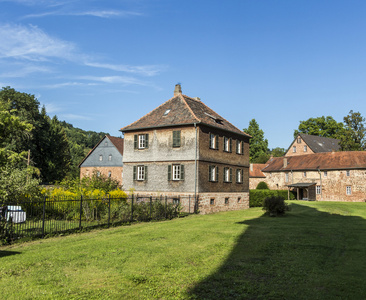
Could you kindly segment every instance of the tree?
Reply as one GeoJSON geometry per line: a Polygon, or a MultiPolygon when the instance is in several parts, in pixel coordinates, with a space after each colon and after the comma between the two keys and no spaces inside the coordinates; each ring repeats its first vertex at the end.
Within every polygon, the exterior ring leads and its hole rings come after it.
{"type": "Polygon", "coordinates": [[[273,157],[281,157],[285,155],[286,151],[286,149],[279,147],[275,147],[277,148],[273,148],[270,152],[273,157]]]}
{"type": "Polygon", "coordinates": [[[249,143],[250,145],[250,162],[255,163],[259,163],[259,157],[261,157],[261,161],[262,161],[264,156],[263,154],[267,154],[268,150],[268,140],[264,138],[264,134],[263,130],[260,129],[258,124],[255,119],[252,119],[249,124],[248,128],[243,130],[243,131],[252,136],[249,143]]]}
{"type": "Polygon", "coordinates": [[[360,112],[354,112],[351,110],[348,115],[344,117],[345,133],[341,139],[341,143],[342,150],[347,151],[359,151],[366,150],[366,137],[365,118],[361,116],[360,112]]]}
{"type": "Polygon", "coordinates": [[[296,138],[299,133],[304,133],[306,134],[332,138],[339,139],[344,135],[344,128],[343,123],[335,121],[333,117],[329,116],[325,117],[324,116],[315,118],[310,118],[305,121],[301,121],[297,131],[296,129],[294,132],[294,138],[296,138]]]}

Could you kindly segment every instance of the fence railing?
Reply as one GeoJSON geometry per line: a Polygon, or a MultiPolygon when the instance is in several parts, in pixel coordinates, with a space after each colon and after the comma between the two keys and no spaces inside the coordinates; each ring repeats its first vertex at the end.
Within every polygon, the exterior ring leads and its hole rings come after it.
{"type": "Polygon", "coordinates": [[[188,206],[189,210],[183,209],[183,210],[190,213],[194,212],[194,201],[189,197],[168,197],[136,196],[132,195],[127,198],[112,198],[110,197],[94,199],[80,197],[76,199],[53,199],[45,197],[41,200],[3,203],[0,209],[0,239],[9,241],[22,238],[41,238],[49,235],[101,226],[111,226],[138,221],[145,221],[171,219],[179,216],[183,208],[188,206]]]}

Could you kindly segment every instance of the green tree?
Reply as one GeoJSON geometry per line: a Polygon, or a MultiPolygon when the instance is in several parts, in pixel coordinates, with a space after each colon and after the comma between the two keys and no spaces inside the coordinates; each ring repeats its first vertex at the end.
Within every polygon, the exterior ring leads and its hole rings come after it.
{"type": "Polygon", "coordinates": [[[285,155],[286,151],[286,149],[278,147],[274,148],[270,151],[270,154],[274,157],[281,157],[285,155]]]}
{"type": "Polygon", "coordinates": [[[264,155],[268,155],[267,161],[269,157],[268,152],[268,140],[264,138],[264,134],[263,130],[260,129],[258,124],[255,119],[252,119],[249,123],[249,124],[248,128],[242,130],[253,137],[250,140],[250,153],[249,151],[250,158],[250,162],[255,163],[259,163],[263,161],[264,159],[264,155]]]}
{"type": "Polygon", "coordinates": [[[294,139],[300,133],[304,133],[306,134],[332,138],[339,139],[344,135],[344,128],[343,123],[335,121],[333,117],[329,116],[325,117],[324,116],[315,118],[310,118],[305,121],[301,121],[297,131],[296,129],[294,132],[294,139]]]}
{"type": "Polygon", "coordinates": [[[342,150],[347,151],[359,151],[366,150],[366,137],[365,118],[358,112],[354,112],[351,110],[348,115],[344,117],[345,133],[341,138],[341,143],[342,150]]]}

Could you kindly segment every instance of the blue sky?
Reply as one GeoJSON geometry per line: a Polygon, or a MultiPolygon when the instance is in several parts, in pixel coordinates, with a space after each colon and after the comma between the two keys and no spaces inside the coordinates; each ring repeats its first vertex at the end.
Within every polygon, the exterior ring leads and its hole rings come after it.
{"type": "Polygon", "coordinates": [[[340,123],[351,109],[366,116],[366,1],[308,0],[230,0],[226,1],[206,0],[196,1],[154,0],[83,1],[53,0],[0,0],[0,87],[10,86],[19,91],[35,95],[51,116],[56,114],[59,118],[85,130],[103,131],[120,137],[120,128],[133,122],[173,96],[174,85],[181,82],[183,94],[193,97],[200,97],[203,102],[240,129],[246,128],[252,118],[256,119],[269,142],[269,147],[288,147],[301,120],[321,116],[332,116],[340,123]]]}

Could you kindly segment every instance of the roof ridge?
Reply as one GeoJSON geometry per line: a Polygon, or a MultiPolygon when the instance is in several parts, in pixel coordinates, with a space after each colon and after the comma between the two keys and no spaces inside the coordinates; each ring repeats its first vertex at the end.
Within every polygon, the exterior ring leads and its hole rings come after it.
{"type": "Polygon", "coordinates": [[[188,104],[185,98],[186,97],[191,99],[192,100],[199,101],[182,94],[178,95],[183,99],[183,101],[189,110],[192,114],[195,119],[199,122],[201,122],[201,121],[195,114],[191,108],[188,104]]]}

